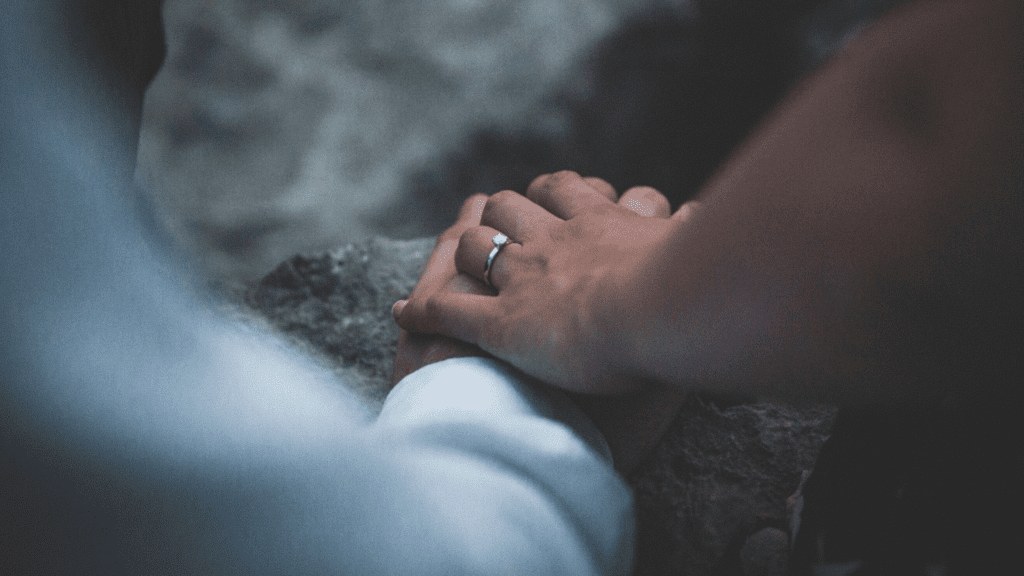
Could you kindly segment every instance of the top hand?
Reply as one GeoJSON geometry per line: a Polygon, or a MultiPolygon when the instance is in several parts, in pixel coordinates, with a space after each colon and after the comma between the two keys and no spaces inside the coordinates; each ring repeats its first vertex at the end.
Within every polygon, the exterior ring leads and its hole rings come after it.
{"type": "MultiPolygon", "coordinates": [[[[494,259],[489,278],[498,295],[469,294],[438,282],[417,289],[404,307],[396,306],[396,320],[407,331],[446,335],[469,342],[546,382],[571,391],[613,394],[637,391],[641,387],[620,362],[630,351],[622,350],[617,337],[617,318],[628,306],[616,284],[620,273],[656,247],[678,222],[668,219],[669,205],[657,191],[649,188],[633,188],[616,204],[614,190],[600,179],[585,179],[570,171],[538,177],[528,188],[526,198],[509,190],[491,196],[482,210],[481,225],[464,229],[454,257],[460,284],[470,278],[484,282],[485,263],[494,246],[491,239],[500,232],[511,240],[494,259]]],[[[688,207],[677,212],[676,221],[687,216],[688,207]]]]}
{"type": "MultiPolygon", "coordinates": [[[[629,376],[616,376],[601,363],[612,357],[592,350],[590,359],[572,360],[575,366],[590,364],[589,374],[601,374],[596,390],[604,392],[638,392],[627,396],[597,396],[580,393],[572,394],[573,399],[595,423],[605,437],[614,456],[616,468],[624,474],[632,471],[652,449],[674,417],[687,394],[680,388],[643,383],[629,376]]],[[[501,203],[488,201],[491,211],[484,210],[483,196],[466,200],[457,223],[442,235],[429,265],[411,298],[414,308],[406,308],[406,301],[397,302],[394,311],[396,319],[406,328],[415,322],[416,301],[423,302],[423,311],[459,294],[478,294],[496,300],[511,290],[500,275],[514,272],[506,265],[497,266],[506,256],[502,252],[492,266],[492,281],[503,288],[496,299],[494,290],[477,280],[483,276],[483,264],[493,245],[488,236],[478,263],[465,256],[476,248],[467,242],[480,237],[480,210],[486,219],[502,212],[493,209],[501,203]],[[459,262],[464,273],[457,273],[453,260],[459,262]]],[[[602,236],[599,231],[589,230],[612,242],[630,242],[631,236],[620,236],[631,226],[637,226],[636,237],[642,237],[641,225],[652,224],[645,219],[664,219],[669,217],[669,203],[657,190],[641,187],[630,189],[613,205],[617,195],[612,187],[600,179],[579,177],[571,172],[537,178],[527,192],[538,200],[548,194],[567,202],[591,203],[607,210],[619,235],[602,236]]],[[[475,350],[482,354],[478,348],[444,336],[407,332],[403,330],[396,367],[396,379],[422,365],[475,350]]],[[[549,312],[531,319],[529,309],[520,309],[520,325],[536,334],[559,338],[558,333],[543,325],[547,318],[554,318],[549,312]]],[[[571,217],[572,208],[560,208],[550,201],[554,213],[542,223],[550,226],[571,217]]],[[[531,285],[528,281],[512,284],[522,290],[527,304],[541,304],[540,310],[549,310],[539,298],[531,295],[531,285]]],[[[576,388],[587,392],[595,389],[585,373],[571,373],[567,370],[563,373],[582,385],[576,388]]],[[[574,332],[561,336],[567,354],[586,349],[568,339],[582,335],[574,332]]],[[[695,204],[691,203],[680,209],[672,218],[683,221],[691,212],[695,204]]],[[[509,191],[494,198],[510,197],[521,206],[533,203],[509,191]]],[[[501,318],[502,308],[499,303],[496,311],[509,331],[516,327],[515,318],[501,318]]],[[[579,249],[566,241],[582,239],[571,234],[562,237],[563,244],[554,247],[579,249]]],[[[540,337],[536,339],[542,359],[548,345],[540,337]]],[[[515,357],[530,361],[530,349],[515,357]]],[[[444,319],[446,307],[431,312],[444,319]]],[[[499,218],[489,221],[506,230],[499,218]]],[[[561,319],[559,326],[571,325],[571,320],[561,319]]],[[[528,269],[533,274],[544,273],[543,269],[528,269]]],[[[577,342],[590,342],[596,339],[582,337],[577,342]]],[[[543,216],[544,211],[538,207],[534,213],[543,216]]],[[[557,358],[547,357],[547,362],[557,362],[557,358]]],[[[531,373],[527,364],[519,367],[531,373]]],[[[548,305],[560,310],[557,303],[548,305]]],[[[528,344],[530,339],[517,340],[528,344]]],[[[428,321],[419,326],[430,326],[428,321]]]]}

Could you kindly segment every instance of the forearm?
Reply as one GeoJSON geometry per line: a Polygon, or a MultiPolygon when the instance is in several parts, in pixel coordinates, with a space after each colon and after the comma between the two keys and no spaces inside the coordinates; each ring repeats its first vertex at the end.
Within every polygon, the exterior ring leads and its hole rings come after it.
{"type": "Polygon", "coordinates": [[[846,401],[924,392],[939,382],[951,383],[977,369],[977,364],[1004,360],[997,349],[981,355],[962,353],[961,342],[984,335],[1020,311],[1013,295],[995,281],[1001,271],[1020,267],[1022,120],[1021,8],[1019,2],[972,4],[923,2],[885,20],[859,38],[833,63],[797,90],[701,193],[702,209],[627,273],[620,283],[630,295],[618,303],[632,336],[630,362],[641,375],[686,386],[846,401]]]}

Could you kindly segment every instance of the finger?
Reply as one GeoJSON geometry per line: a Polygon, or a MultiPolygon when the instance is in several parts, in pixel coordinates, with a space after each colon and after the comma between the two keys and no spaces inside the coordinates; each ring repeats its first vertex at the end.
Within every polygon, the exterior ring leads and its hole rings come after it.
{"type": "Polygon", "coordinates": [[[458,225],[448,229],[438,237],[435,246],[419,279],[409,298],[421,298],[431,294],[444,286],[456,272],[454,259],[461,235],[467,227],[458,225]]]}
{"type": "Polygon", "coordinates": [[[691,218],[696,211],[700,209],[700,202],[696,201],[691,201],[682,205],[670,218],[674,220],[685,221],[691,218]]]}
{"type": "Polygon", "coordinates": [[[513,271],[521,260],[522,245],[515,243],[508,243],[498,254],[492,264],[488,278],[489,288],[498,292],[507,285],[514,272],[513,271]]]}
{"type": "Polygon", "coordinates": [[[419,368],[416,357],[422,340],[431,337],[418,334],[414,334],[401,329],[396,347],[396,353],[392,365],[391,385],[394,386],[406,376],[419,368]]]}
{"type": "Polygon", "coordinates": [[[514,191],[506,190],[492,195],[487,201],[483,209],[481,224],[501,232],[515,242],[522,243],[527,242],[536,237],[550,226],[559,223],[560,220],[542,207],[514,191]]]}
{"type": "Polygon", "coordinates": [[[415,333],[438,334],[458,339],[471,344],[479,345],[483,327],[491,321],[495,311],[496,299],[488,296],[450,292],[445,292],[420,301],[410,300],[396,320],[399,326],[404,330],[415,333]]]}
{"type": "Polygon", "coordinates": [[[458,247],[455,260],[457,269],[461,272],[485,284],[489,284],[496,289],[500,290],[503,280],[508,277],[508,269],[511,262],[509,252],[515,252],[522,247],[518,244],[510,242],[502,246],[491,263],[489,280],[487,276],[487,261],[496,247],[492,239],[499,231],[486,226],[470,228],[463,234],[458,247]]]}
{"type": "Polygon", "coordinates": [[[595,177],[584,177],[583,181],[592,188],[613,202],[618,201],[618,195],[613,186],[603,179],[595,177]]]}
{"type": "Polygon", "coordinates": [[[393,318],[397,322],[403,311],[405,307],[408,303],[408,300],[404,299],[395,302],[392,309],[393,318]]]}
{"type": "Polygon", "coordinates": [[[497,293],[494,288],[488,285],[484,282],[465,273],[458,273],[455,277],[450,280],[446,287],[446,291],[468,294],[495,296],[497,293]]]}
{"type": "Polygon", "coordinates": [[[470,227],[480,225],[483,211],[489,196],[482,194],[473,194],[464,201],[460,208],[456,221],[452,228],[462,228],[463,231],[470,227]]]}
{"type": "Polygon", "coordinates": [[[412,293],[410,297],[418,297],[431,293],[445,285],[455,272],[454,257],[461,235],[468,229],[478,225],[488,197],[482,194],[475,194],[466,199],[461,207],[455,223],[438,237],[433,250],[422,275],[412,293]]]}
{"type": "Polygon", "coordinates": [[[671,207],[667,198],[654,188],[643,186],[639,186],[628,189],[618,201],[618,205],[626,208],[642,216],[649,217],[668,218],[671,214],[671,207]]]}
{"type": "Polygon", "coordinates": [[[563,171],[538,177],[530,184],[527,190],[527,198],[544,208],[555,216],[564,220],[569,220],[583,212],[598,206],[612,204],[613,201],[587,184],[577,173],[569,171],[563,171]]]}
{"type": "Polygon", "coordinates": [[[434,285],[439,281],[447,282],[447,279],[454,270],[454,260],[455,252],[458,246],[459,238],[452,235],[460,230],[453,227],[440,236],[437,241],[425,268],[412,294],[414,298],[421,293],[434,291],[438,286],[434,285]]]}

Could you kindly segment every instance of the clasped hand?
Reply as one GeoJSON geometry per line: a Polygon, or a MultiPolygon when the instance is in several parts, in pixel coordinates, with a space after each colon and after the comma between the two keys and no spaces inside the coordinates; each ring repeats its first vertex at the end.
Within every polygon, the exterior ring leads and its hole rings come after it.
{"type": "Polygon", "coordinates": [[[632,188],[616,203],[617,196],[612,186],[596,178],[583,178],[572,172],[561,172],[536,178],[523,196],[506,190],[488,198],[477,196],[466,200],[457,223],[439,238],[437,248],[445,257],[433,259],[407,304],[399,303],[394,312],[399,325],[410,332],[444,335],[469,343],[543,381],[570,391],[617,394],[636,391],[635,383],[622,378],[625,340],[621,339],[610,292],[621,289],[622,273],[661,241],[673,226],[667,200],[653,188],[632,188]],[[492,264],[489,287],[485,282],[485,265],[498,233],[506,235],[511,243],[503,247],[492,264]]]}
{"type": "Polygon", "coordinates": [[[560,172],[535,178],[524,195],[509,191],[470,197],[463,205],[456,223],[439,237],[425,271],[409,299],[395,304],[394,317],[403,330],[395,370],[395,381],[420,366],[455,356],[494,355],[538,379],[570,392],[606,435],[620,470],[629,470],[662,432],[684,397],[682,391],[663,388],[637,378],[626,364],[630,339],[621,333],[615,304],[624,302],[612,292],[625,290],[621,279],[640,256],[657,247],[672,228],[691,214],[695,204],[687,204],[671,217],[669,203],[657,190],[645,187],[630,188],[620,199],[611,185],[597,178],[583,178],[572,172],[560,172]],[[510,239],[495,257],[485,282],[485,266],[499,232],[510,239]],[[592,394],[619,395],[616,399],[596,397],[592,394]]]}

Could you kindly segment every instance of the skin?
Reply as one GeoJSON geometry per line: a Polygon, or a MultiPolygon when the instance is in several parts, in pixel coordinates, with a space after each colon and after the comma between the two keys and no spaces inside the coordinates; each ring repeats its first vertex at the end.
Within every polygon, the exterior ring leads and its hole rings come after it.
{"type": "MultiPolygon", "coordinates": [[[[634,469],[662,435],[686,397],[685,390],[652,386],[635,394],[611,398],[586,394],[571,394],[579,407],[592,419],[608,441],[618,471],[628,473],[634,469]]],[[[473,275],[459,273],[454,262],[459,259],[466,259],[466,253],[459,248],[468,231],[477,234],[489,197],[476,194],[465,201],[455,224],[439,236],[424,273],[411,297],[416,298],[436,291],[438,286],[464,294],[494,296],[497,292],[483,281],[482,269],[473,275]]],[[[695,202],[687,203],[672,215],[668,200],[658,191],[648,187],[633,187],[620,197],[611,185],[598,178],[582,178],[575,173],[565,172],[557,177],[571,183],[576,191],[597,202],[628,211],[638,217],[680,221],[687,219],[699,205],[695,202]]],[[[451,358],[474,356],[492,357],[479,347],[451,337],[433,334],[413,333],[402,329],[398,343],[392,378],[393,384],[421,367],[451,358]]],[[[392,311],[397,320],[401,316],[407,300],[397,301],[392,311]]],[[[537,178],[530,186],[530,190],[538,189],[551,179],[546,175],[537,178]]],[[[498,282],[498,272],[496,268],[492,272],[492,282],[498,282]]],[[[538,380],[535,385],[544,386],[544,382],[538,380]]]]}
{"type": "MultiPolygon", "coordinates": [[[[418,297],[436,291],[439,284],[458,293],[494,296],[497,292],[484,282],[483,274],[459,274],[454,264],[456,258],[462,258],[464,268],[472,268],[469,251],[458,252],[461,238],[468,231],[478,234],[483,211],[489,199],[483,195],[475,195],[464,201],[454,225],[439,236],[424,272],[410,297],[418,297]]],[[[396,383],[420,367],[451,358],[470,356],[491,356],[478,347],[450,337],[420,333],[411,333],[402,329],[391,381],[396,383]]],[[[592,177],[582,178],[574,173],[566,172],[579,185],[588,187],[593,192],[641,216],[654,218],[682,220],[690,216],[698,204],[692,201],[680,208],[675,215],[671,215],[668,199],[654,188],[640,186],[632,188],[619,198],[613,187],[604,180],[592,177]]],[[[402,300],[394,304],[393,314],[397,322],[408,300],[402,300]]],[[[534,185],[547,180],[547,174],[537,178],[534,185]]],[[[496,282],[498,273],[496,269],[491,280],[496,282]]],[[[495,231],[485,241],[492,246],[491,241],[495,231]]]]}
{"type": "MultiPolygon", "coordinates": [[[[1024,108],[1021,2],[919,2],[894,13],[866,31],[819,73],[797,88],[700,193],[701,209],[685,220],[646,218],[587,190],[577,175],[563,172],[538,178],[522,196],[506,190],[488,198],[478,227],[464,230],[455,253],[456,274],[449,283],[434,282],[395,308],[397,322],[407,331],[447,336],[468,342],[550,384],[575,392],[636,397],[672,390],[706,390],[850,404],[909,400],[958,401],[969,395],[1003,393],[1018,376],[1023,313],[1017,291],[1009,288],[1005,271],[1021,268],[1024,108]],[[491,237],[498,230],[517,242],[503,250],[491,275],[498,295],[459,292],[463,276],[480,280],[491,237]]],[[[647,412],[638,409],[632,420],[645,429],[647,412]]]]}

